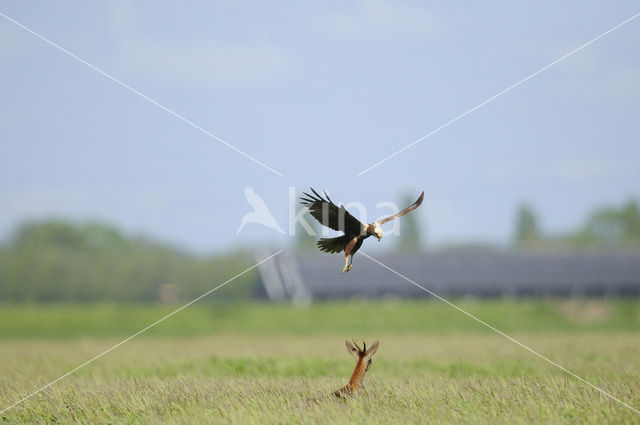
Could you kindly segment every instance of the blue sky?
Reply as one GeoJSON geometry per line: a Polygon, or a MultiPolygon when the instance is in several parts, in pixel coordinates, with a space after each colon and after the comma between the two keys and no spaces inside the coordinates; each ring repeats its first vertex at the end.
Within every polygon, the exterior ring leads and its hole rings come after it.
{"type": "Polygon", "coordinates": [[[19,221],[50,216],[102,220],[136,233],[144,233],[204,252],[231,246],[287,242],[287,237],[257,225],[249,225],[236,237],[241,217],[250,209],[243,195],[248,185],[261,195],[282,227],[287,228],[289,188],[327,188],[335,200],[361,202],[377,217],[376,204],[425,191],[425,202],[419,211],[428,242],[435,245],[458,240],[507,241],[512,233],[515,207],[525,200],[536,209],[546,232],[561,232],[576,227],[593,207],[640,197],[640,17],[362,176],[356,174],[640,11],[637,2],[495,2],[480,5],[467,2],[325,2],[321,4],[192,2],[187,6],[173,2],[57,2],[35,3],[0,1],[0,11],[283,174],[278,176],[49,45],[0,16],[0,234],[7,235],[19,221]]]}

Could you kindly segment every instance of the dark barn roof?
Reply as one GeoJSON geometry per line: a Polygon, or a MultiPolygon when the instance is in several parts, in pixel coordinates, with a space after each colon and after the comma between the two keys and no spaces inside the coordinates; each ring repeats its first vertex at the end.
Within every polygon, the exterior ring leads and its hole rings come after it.
{"type": "MultiPolygon", "coordinates": [[[[382,263],[437,294],[443,296],[504,296],[581,295],[640,295],[640,251],[592,252],[529,252],[507,251],[503,252],[445,252],[404,255],[395,254],[372,256],[382,263]]],[[[310,255],[296,256],[284,253],[274,264],[269,274],[261,270],[262,283],[277,288],[280,279],[282,288],[280,299],[290,297],[292,293],[319,298],[351,297],[355,296],[374,297],[389,295],[402,297],[419,296],[429,296],[428,293],[360,254],[355,254],[353,269],[344,275],[340,274],[344,261],[342,255],[310,255]]]]}

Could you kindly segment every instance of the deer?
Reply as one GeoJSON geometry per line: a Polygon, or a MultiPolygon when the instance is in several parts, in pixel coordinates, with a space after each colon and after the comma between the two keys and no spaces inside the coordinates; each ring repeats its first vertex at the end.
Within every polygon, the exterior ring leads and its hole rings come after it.
{"type": "Polygon", "coordinates": [[[347,340],[346,345],[348,352],[353,355],[356,360],[356,364],[351,377],[347,385],[337,390],[333,394],[339,398],[344,398],[348,396],[356,396],[360,393],[365,375],[372,363],[372,357],[378,349],[379,343],[377,339],[367,350],[366,342],[362,340],[363,346],[361,349],[355,339],[353,339],[353,343],[347,340]]]}

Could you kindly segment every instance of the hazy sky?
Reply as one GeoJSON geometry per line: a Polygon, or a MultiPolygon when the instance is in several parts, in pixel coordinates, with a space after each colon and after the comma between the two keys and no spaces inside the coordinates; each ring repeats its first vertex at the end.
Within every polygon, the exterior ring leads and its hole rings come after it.
{"type": "Polygon", "coordinates": [[[372,219],[388,212],[375,204],[425,192],[425,201],[418,213],[426,225],[425,235],[432,245],[462,239],[506,241],[512,233],[515,206],[526,200],[538,211],[545,231],[560,232],[576,227],[593,207],[640,197],[640,23],[639,17],[364,175],[356,174],[640,11],[635,1],[605,2],[390,2],[255,3],[169,2],[0,2],[1,12],[283,174],[276,175],[0,16],[0,234],[6,235],[22,220],[51,216],[101,220],[202,251],[288,240],[277,232],[251,223],[236,237],[241,217],[250,210],[243,193],[248,185],[264,199],[281,227],[287,230],[289,186],[301,191],[310,186],[328,189],[335,201],[358,201],[367,207],[372,219]]]}

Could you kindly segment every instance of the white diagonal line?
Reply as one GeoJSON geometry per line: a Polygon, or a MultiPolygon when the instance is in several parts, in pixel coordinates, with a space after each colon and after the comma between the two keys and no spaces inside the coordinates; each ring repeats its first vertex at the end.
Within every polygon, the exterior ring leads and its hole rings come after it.
{"type": "Polygon", "coordinates": [[[96,360],[127,342],[170,317],[208,295],[221,288],[230,282],[279,254],[284,251],[280,250],[279,251],[271,255],[232,277],[226,281],[170,313],[120,342],[90,359],[54,380],[36,390],[32,393],[0,411],[1,414],[18,405],[56,383],[85,366],[96,360]]]}
{"type": "Polygon", "coordinates": [[[583,44],[561,57],[524,78],[470,109],[457,116],[439,127],[426,134],[362,171],[357,174],[358,177],[366,173],[384,163],[394,157],[435,134],[471,113],[480,108],[513,89],[532,78],[583,49],[596,41],[640,16],[639,12],[587,42],[583,44]]]}
{"type": "Polygon", "coordinates": [[[1,12],[0,16],[35,36],[45,42],[85,65],[104,76],[135,94],[139,96],[194,128],[231,149],[263,167],[273,173],[279,176],[283,176],[283,174],[229,143],[176,112],[130,86],[108,73],[91,64],[50,40],[1,12]]]}
{"type": "Polygon", "coordinates": [[[402,274],[365,253],[360,251],[364,256],[388,270],[445,303],[497,333],[535,355],[584,383],[590,386],[604,395],[626,407],[640,415],[640,411],[584,379],[543,355],[487,323],[470,313],[407,277],[402,274]]]}

